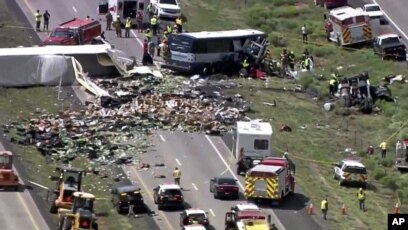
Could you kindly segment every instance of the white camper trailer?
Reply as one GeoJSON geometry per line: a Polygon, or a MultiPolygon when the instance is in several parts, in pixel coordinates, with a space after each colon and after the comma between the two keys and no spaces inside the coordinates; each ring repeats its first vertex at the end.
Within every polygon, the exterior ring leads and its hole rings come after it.
{"type": "Polygon", "coordinates": [[[237,124],[236,135],[234,143],[234,154],[237,158],[242,148],[245,156],[252,157],[262,157],[271,156],[272,154],[271,142],[272,134],[273,133],[271,124],[266,122],[250,121],[249,122],[243,121],[238,121],[237,124]]]}

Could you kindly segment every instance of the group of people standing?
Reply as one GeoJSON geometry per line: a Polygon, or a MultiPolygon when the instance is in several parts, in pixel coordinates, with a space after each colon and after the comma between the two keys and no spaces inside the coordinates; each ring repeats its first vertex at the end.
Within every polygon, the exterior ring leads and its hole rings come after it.
{"type": "Polygon", "coordinates": [[[35,17],[36,31],[39,32],[41,31],[41,23],[43,18],[43,31],[48,31],[49,27],[48,29],[49,24],[50,14],[47,9],[42,15],[39,10],[37,10],[34,15],[35,17]]]}

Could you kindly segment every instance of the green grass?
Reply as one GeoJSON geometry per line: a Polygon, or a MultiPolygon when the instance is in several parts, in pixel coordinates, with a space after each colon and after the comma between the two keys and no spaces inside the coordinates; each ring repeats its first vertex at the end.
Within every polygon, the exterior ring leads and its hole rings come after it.
{"type": "MultiPolygon", "coordinates": [[[[292,90],[299,84],[317,92],[320,99],[326,98],[328,94],[328,85],[327,80],[320,81],[311,76],[298,81],[270,78],[266,83],[256,80],[238,79],[243,86],[232,91],[239,93],[253,102],[253,111],[249,116],[255,118],[262,118],[272,123],[274,130],[273,142],[275,146],[275,152],[281,155],[283,151],[289,151],[297,164],[298,172],[296,176],[298,184],[317,208],[323,196],[328,196],[331,209],[329,222],[333,229],[367,229],[383,229],[387,219],[386,213],[391,212],[398,199],[402,202],[401,212],[408,212],[407,176],[401,175],[391,167],[387,167],[394,156],[394,143],[399,139],[408,135],[408,127],[404,127],[397,133],[393,135],[407,119],[408,107],[406,86],[397,84],[391,86],[392,93],[399,98],[397,103],[378,102],[377,105],[384,111],[379,114],[363,115],[351,111],[349,116],[335,115],[342,110],[337,107],[335,112],[325,112],[322,107],[324,100],[314,101],[310,95],[303,93],[296,93],[292,90]],[[357,189],[340,187],[332,177],[332,163],[346,156],[345,149],[352,148],[361,154],[370,145],[378,146],[380,142],[389,137],[389,149],[387,163],[375,158],[369,159],[362,157],[369,168],[370,186],[368,190],[367,213],[359,212],[356,196],[357,189]],[[278,132],[281,124],[289,125],[293,131],[289,133],[278,132]],[[345,217],[340,215],[340,208],[344,203],[349,213],[345,217]],[[277,104],[276,108],[267,106],[262,102],[273,102],[274,99],[277,104]],[[289,90],[282,92],[282,87],[289,90]]],[[[262,30],[268,34],[272,45],[273,53],[278,57],[281,47],[285,46],[299,57],[306,47],[315,58],[315,74],[327,77],[337,69],[343,76],[353,76],[365,71],[369,72],[371,84],[379,84],[384,76],[391,74],[408,74],[405,65],[389,61],[381,61],[379,57],[374,55],[371,48],[350,49],[346,50],[326,41],[324,29],[323,15],[325,11],[321,8],[312,6],[312,1],[300,0],[285,1],[281,0],[248,0],[246,7],[243,0],[206,1],[200,0],[181,0],[183,8],[189,20],[186,26],[189,31],[212,30],[243,28],[253,28],[262,30]],[[304,23],[308,27],[310,43],[306,45],[301,41],[300,28],[304,23]],[[219,25],[214,21],[222,21],[219,25]]],[[[376,157],[380,153],[376,149],[376,157]]]]}

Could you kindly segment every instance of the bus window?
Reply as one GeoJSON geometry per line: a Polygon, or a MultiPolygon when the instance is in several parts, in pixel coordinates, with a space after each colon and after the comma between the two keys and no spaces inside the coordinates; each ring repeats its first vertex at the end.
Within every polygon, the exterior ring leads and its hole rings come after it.
{"type": "Polygon", "coordinates": [[[218,39],[216,40],[210,40],[206,42],[207,44],[207,53],[220,53],[231,52],[231,49],[233,49],[232,42],[230,39],[226,39],[222,40],[218,39]]]}
{"type": "Polygon", "coordinates": [[[196,40],[195,42],[194,40],[192,52],[195,53],[205,53],[207,52],[206,43],[205,41],[201,40],[196,40]]]}
{"type": "Polygon", "coordinates": [[[185,53],[191,53],[193,49],[192,45],[192,41],[181,36],[176,35],[174,36],[170,36],[169,41],[169,47],[171,51],[175,51],[185,53]]]}

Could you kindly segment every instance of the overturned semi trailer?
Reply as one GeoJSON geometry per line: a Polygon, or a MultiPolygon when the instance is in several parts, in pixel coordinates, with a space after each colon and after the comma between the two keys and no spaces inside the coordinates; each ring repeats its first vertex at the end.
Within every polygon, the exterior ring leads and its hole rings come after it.
{"type": "Polygon", "coordinates": [[[85,72],[90,76],[104,76],[111,75],[116,76],[121,75],[122,67],[116,60],[117,52],[113,49],[111,45],[106,43],[107,44],[70,46],[54,46],[32,47],[28,47],[10,48],[0,49],[0,66],[4,69],[14,68],[14,76],[7,75],[8,78],[18,77],[26,72],[24,70],[27,65],[33,68],[36,64],[45,62],[43,60],[49,60],[52,55],[69,56],[73,57],[81,63],[85,72]]]}

